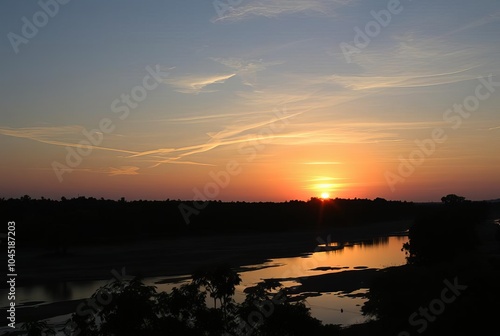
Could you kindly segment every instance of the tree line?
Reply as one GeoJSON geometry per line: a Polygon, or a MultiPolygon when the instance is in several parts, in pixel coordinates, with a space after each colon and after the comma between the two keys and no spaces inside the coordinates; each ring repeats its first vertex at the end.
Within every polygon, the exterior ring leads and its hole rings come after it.
{"type": "Polygon", "coordinates": [[[16,199],[0,199],[0,213],[7,218],[15,218],[19,233],[25,242],[44,243],[54,248],[57,253],[64,253],[71,244],[100,244],[123,240],[165,237],[173,237],[184,234],[206,234],[240,232],[262,232],[350,226],[374,222],[410,218],[414,215],[415,208],[412,202],[360,199],[335,199],[325,200],[313,198],[307,201],[290,201],[278,203],[268,202],[231,202],[211,201],[187,224],[179,208],[181,205],[194,203],[190,201],[173,200],[157,201],[135,201],[98,199],[91,197],[81,197],[57,200],[45,199],[33,199],[27,196],[16,199]]]}

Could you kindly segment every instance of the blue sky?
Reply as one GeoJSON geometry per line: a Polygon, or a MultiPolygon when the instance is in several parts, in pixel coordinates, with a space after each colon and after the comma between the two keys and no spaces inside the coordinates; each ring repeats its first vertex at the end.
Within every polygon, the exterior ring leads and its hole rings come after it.
{"type": "Polygon", "coordinates": [[[473,198],[493,198],[500,185],[498,153],[500,120],[498,92],[494,92],[455,130],[442,118],[445,111],[475,92],[480,77],[500,81],[500,3],[496,1],[416,1],[282,0],[232,0],[233,6],[218,14],[212,1],[68,1],[26,42],[13,48],[11,32],[22,37],[23,17],[32,23],[35,15],[42,10],[37,2],[11,0],[2,2],[0,56],[1,79],[0,154],[10,159],[1,166],[3,197],[29,195],[58,197],[85,194],[92,196],[143,198],[193,198],[193,188],[203,189],[210,180],[210,173],[224,170],[228,162],[237,161],[244,168],[214,198],[258,200],[304,199],[325,192],[341,197],[377,197],[432,200],[452,191],[473,198]],[[400,156],[408,157],[415,148],[415,139],[426,139],[437,126],[447,130],[448,139],[392,189],[385,172],[397,172],[400,156]],[[66,165],[67,146],[76,146],[83,139],[82,130],[94,130],[103,118],[109,118],[115,127],[76,167],[69,167],[60,180],[53,168],[54,161],[66,165]],[[148,67],[160,66],[163,80],[123,121],[111,109],[112,102],[143,83],[148,67]],[[399,9],[371,38],[346,60],[341,43],[354,44],[357,28],[362,31],[374,20],[372,12],[388,11],[391,4],[399,9]]]}

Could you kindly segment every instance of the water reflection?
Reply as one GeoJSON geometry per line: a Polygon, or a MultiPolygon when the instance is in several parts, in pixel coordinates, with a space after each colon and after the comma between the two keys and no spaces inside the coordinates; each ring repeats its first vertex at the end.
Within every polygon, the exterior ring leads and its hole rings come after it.
{"type": "MultiPolygon", "coordinates": [[[[247,286],[252,286],[265,279],[277,279],[287,287],[298,286],[304,277],[317,276],[349,270],[360,270],[368,268],[382,268],[401,265],[406,262],[405,255],[401,250],[404,243],[408,241],[408,236],[393,236],[354,242],[337,242],[332,249],[324,248],[306,256],[273,259],[263,264],[253,266],[262,268],[241,273],[242,283],[237,289],[241,293],[247,286]]],[[[306,298],[306,304],[310,305],[312,315],[326,323],[342,324],[344,325],[362,322],[366,319],[362,316],[360,309],[366,299],[362,297],[339,293],[324,293],[320,296],[306,298]],[[341,308],[344,312],[340,313],[341,308]]]]}
{"type": "MultiPolygon", "coordinates": [[[[286,287],[298,286],[301,278],[346,271],[369,268],[381,268],[400,265],[406,262],[404,254],[401,250],[403,244],[408,240],[407,236],[392,236],[360,241],[338,241],[319,245],[315,252],[307,255],[285,258],[276,258],[261,264],[242,267],[241,277],[242,283],[236,288],[235,299],[238,303],[245,299],[244,289],[266,279],[278,279],[286,287]]],[[[312,315],[326,323],[347,324],[358,323],[365,320],[360,311],[360,307],[366,299],[362,297],[337,293],[324,293],[320,296],[306,298],[306,304],[310,306],[312,315]]],[[[65,282],[17,288],[17,294],[18,302],[26,304],[35,304],[41,301],[46,302],[54,302],[88,298],[100,287],[105,285],[107,281],[87,281],[83,282],[65,282]]],[[[189,276],[178,276],[174,277],[163,277],[147,278],[143,281],[149,285],[156,285],[158,291],[171,291],[173,287],[177,287],[188,281],[189,276]]],[[[2,297],[6,297],[6,293],[2,293],[2,297]]]]}
{"type": "Polygon", "coordinates": [[[331,249],[320,249],[316,252],[305,256],[273,259],[263,264],[250,266],[247,269],[258,268],[241,274],[242,280],[242,287],[251,286],[265,279],[290,279],[329,273],[333,273],[343,271],[347,269],[374,268],[382,268],[400,265],[405,263],[405,254],[401,251],[402,245],[409,239],[405,236],[394,236],[374,239],[373,241],[367,241],[338,243],[337,248],[331,249]]]}
{"type": "Polygon", "coordinates": [[[366,246],[377,246],[390,244],[388,243],[391,237],[386,236],[382,237],[378,237],[370,239],[355,241],[341,241],[329,242],[318,244],[318,248],[325,251],[329,251],[340,250],[347,246],[357,245],[366,246]]]}
{"type": "MultiPolygon", "coordinates": [[[[367,318],[363,316],[360,312],[361,307],[366,299],[359,297],[348,297],[337,292],[335,293],[324,293],[323,295],[315,297],[311,297],[306,300],[306,305],[311,308],[312,315],[325,323],[349,325],[366,322],[367,318]]],[[[360,290],[356,292],[360,293],[366,293],[365,289],[360,290]]]]}

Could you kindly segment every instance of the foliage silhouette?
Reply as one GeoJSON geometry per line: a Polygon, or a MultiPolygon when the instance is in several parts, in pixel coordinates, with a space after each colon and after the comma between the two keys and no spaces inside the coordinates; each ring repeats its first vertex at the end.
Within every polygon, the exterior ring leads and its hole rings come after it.
{"type": "Polygon", "coordinates": [[[191,216],[188,226],[179,208],[182,205],[194,206],[192,202],[176,200],[156,201],[127,201],[123,199],[119,201],[82,197],[68,199],[64,197],[60,200],[34,199],[26,195],[20,199],[0,199],[0,212],[7,218],[15,218],[19,224],[17,230],[23,237],[23,241],[32,245],[44,245],[56,255],[61,256],[71,252],[71,247],[77,244],[97,244],[101,245],[116,242],[173,237],[186,234],[202,234],[242,232],[254,231],[259,232],[282,231],[348,226],[384,221],[414,218],[414,204],[409,202],[360,199],[336,199],[324,200],[312,197],[309,201],[291,201],[279,203],[263,202],[231,202],[209,201],[206,207],[195,216],[191,216]]]}
{"type": "MultiPolygon", "coordinates": [[[[239,329],[252,313],[260,312],[264,318],[251,329],[251,335],[375,335],[396,334],[408,328],[408,316],[421,306],[428,305],[442,290],[443,280],[457,276],[469,286],[463,296],[430,326],[425,335],[467,332],[473,334],[475,321],[487,320],[495,321],[500,295],[497,289],[500,276],[498,258],[479,256],[475,250],[478,243],[476,235],[477,224],[485,218],[488,211],[488,203],[467,201],[463,197],[451,194],[442,198],[442,204],[415,204],[382,200],[322,200],[314,198],[307,202],[295,201],[280,203],[209,202],[208,207],[187,227],[178,211],[179,201],[147,202],[110,201],[87,198],[65,199],[61,201],[35,200],[27,196],[17,200],[0,200],[0,209],[7,214],[17,211],[22,214],[19,229],[36,243],[43,235],[53,248],[55,242],[47,239],[54,231],[65,227],[64,235],[56,239],[58,258],[64,254],[64,246],[57,242],[64,239],[64,244],[81,243],[99,244],[114,240],[128,240],[143,232],[142,238],[164,235],[168,236],[193,232],[228,232],[244,230],[270,231],[323,226],[348,226],[366,222],[416,217],[409,233],[409,242],[404,247],[407,253],[408,266],[383,270],[372,283],[363,312],[377,319],[368,323],[347,328],[323,324],[312,316],[303,301],[296,301],[275,281],[265,281],[245,291],[247,298],[240,304],[234,301],[235,288],[241,280],[238,274],[226,267],[219,266],[195,272],[192,281],[166,293],[158,293],[155,287],[146,285],[137,279],[120,282],[112,282],[97,290],[91,298],[103,303],[98,311],[80,311],[71,317],[72,326],[80,330],[79,335],[193,335],[240,335],[239,329]],[[206,307],[207,296],[214,301],[213,307],[206,307]],[[145,223],[140,229],[134,229],[133,222],[145,223]],[[93,238],[99,228],[99,240],[93,238]],[[276,300],[277,295],[282,295],[283,300],[276,300]],[[33,213],[39,215],[35,222],[33,213]]],[[[35,335],[54,334],[45,322],[31,322],[24,327],[35,335]]]]}
{"type": "Polygon", "coordinates": [[[430,206],[421,209],[415,219],[414,223],[409,230],[409,242],[405,244],[403,248],[406,252],[408,262],[412,264],[429,264],[452,260],[460,254],[468,253],[476,248],[478,241],[476,233],[476,225],[488,217],[488,203],[484,202],[476,202],[466,201],[464,197],[453,195],[449,195],[442,198],[444,203],[430,206]]]}
{"type": "Polygon", "coordinates": [[[443,196],[441,199],[441,201],[445,204],[458,204],[463,203],[466,201],[465,197],[456,195],[457,194],[448,194],[447,196],[443,196]]]}
{"type": "MultiPolygon", "coordinates": [[[[299,336],[312,334],[319,335],[334,335],[341,329],[337,326],[325,326],[318,320],[312,317],[309,310],[301,300],[296,302],[282,290],[275,291],[283,287],[277,281],[265,281],[248,290],[245,301],[240,304],[234,303],[235,286],[241,282],[239,274],[224,266],[218,266],[211,271],[204,270],[196,273],[191,282],[175,288],[169,293],[164,292],[158,293],[154,286],[147,286],[138,279],[114,281],[98,289],[90,298],[103,303],[101,309],[92,313],[84,311],[74,313],[69,322],[80,335],[89,336],[101,336],[121,335],[126,336],[167,335],[209,336],[232,335],[240,335],[242,321],[247,320],[252,335],[269,336],[282,335],[299,336]],[[205,301],[207,293],[220,302],[219,307],[208,308],[205,301]],[[252,323],[249,317],[251,313],[264,312],[259,323],[252,323]],[[267,302],[268,310],[262,310],[262,302],[267,302]],[[277,294],[281,299],[276,299],[277,294]]],[[[46,330],[47,324],[36,322],[42,327],[46,330]]]]}
{"type": "Polygon", "coordinates": [[[82,335],[115,335],[117,334],[126,336],[139,335],[146,335],[150,334],[157,329],[159,322],[157,315],[158,311],[158,304],[157,295],[154,287],[145,285],[137,279],[129,281],[113,281],[100,288],[92,295],[91,299],[95,302],[102,302],[100,309],[95,313],[89,309],[83,311],[83,314],[74,314],[72,319],[75,324],[80,330],[82,335]]]}
{"type": "Polygon", "coordinates": [[[226,266],[216,266],[216,267],[208,269],[196,271],[193,275],[193,282],[198,285],[204,286],[214,300],[214,308],[217,308],[217,298],[220,302],[220,306],[224,312],[228,304],[230,304],[231,298],[234,295],[235,287],[241,283],[241,279],[239,275],[226,266]]]}
{"type": "Polygon", "coordinates": [[[27,331],[26,335],[29,336],[44,336],[55,335],[55,331],[49,327],[47,322],[45,321],[35,321],[31,322],[27,322],[25,323],[21,326],[21,329],[27,331]]]}
{"type": "Polygon", "coordinates": [[[380,335],[384,334],[463,335],[477,334],[480,329],[496,328],[496,320],[499,310],[500,291],[497,284],[500,280],[500,266],[497,255],[484,252],[477,248],[482,243],[476,233],[481,229],[480,223],[484,224],[488,214],[489,206],[487,202],[471,202],[460,196],[452,194],[442,197],[442,204],[436,204],[422,208],[409,232],[409,242],[403,246],[407,253],[408,265],[381,270],[371,283],[367,301],[362,308],[363,313],[376,319],[370,323],[370,330],[355,327],[360,334],[380,335]],[[443,300],[443,292],[447,286],[445,281],[457,282],[466,289],[458,296],[443,300]],[[442,312],[436,313],[436,303],[440,300],[446,303],[442,312]],[[425,307],[435,307],[430,310],[425,311],[425,307]]]}

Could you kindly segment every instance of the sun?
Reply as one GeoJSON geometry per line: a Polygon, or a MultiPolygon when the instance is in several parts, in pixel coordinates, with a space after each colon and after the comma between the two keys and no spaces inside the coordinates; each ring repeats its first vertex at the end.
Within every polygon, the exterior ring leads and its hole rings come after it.
{"type": "Polygon", "coordinates": [[[324,192],[322,193],[321,194],[321,198],[324,199],[328,199],[330,196],[328,192],[324,192]]]}

